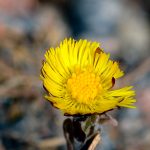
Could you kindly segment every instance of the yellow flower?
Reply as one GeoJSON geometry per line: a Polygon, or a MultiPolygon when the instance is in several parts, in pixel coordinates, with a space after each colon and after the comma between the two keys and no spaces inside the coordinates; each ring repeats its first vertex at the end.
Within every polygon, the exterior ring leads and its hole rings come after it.
{"type": "Polygon", "coordinates": [[[109,59],[110,55],[106,53],[100,48],[100,44],[96,42],[90,42],[86,40],[82,40],[76,41],[73,39],[66,39],[62,42],[61,42],[59,47],[54,48],[50,48],[45,54],[45,60],[43,64],[41,77],[43,81],[44,88],[48,91],[48,95],[45,96],[54,106],[63,111],[63,113],[71,115],[75,115],[79,114],[82,115],[89,114],[102,113],[118,107],[123,107],[136,108],[132,105],[136,100],[132,97],[136,94],[131,88],[131,86],[122,88],[117,90],[112,90],[113,85],[115,84],[115,80],[123,76],[123,72],[119,68],[118,63],[109,59]]]}

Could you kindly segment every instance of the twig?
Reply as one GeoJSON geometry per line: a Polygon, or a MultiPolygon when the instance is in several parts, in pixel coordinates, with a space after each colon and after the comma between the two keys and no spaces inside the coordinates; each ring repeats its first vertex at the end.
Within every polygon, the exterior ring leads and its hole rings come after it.
{"type": "Polygon", "coordinates": [[[100,134],[98,132],[97,134],[94,138],[91,144],[88,149],[89,150],[95,150],[97,145],[100,143],[101,139],[100,134]]]}
{"type": "Polygon", "coordinates": [[[40,149],[45,149],[55,147],[57,147],[61,145],[65,145],[65,143],[66,143],[64,138],[62,137],[56,137],[58,138],[53,138],[42,140],[43,141],[39,142],[38,147],[40,149]]]}
{"type": "Polygon", "coordinates": [[[27,139],[25,138],[20,136],[18,133],[13,132],[13,134],[8,134],[10,133],[5,134],[6,137],[9,137],[13,139],[21,141],[29,145],[30,146],[31,146],[37,149],[45,149],[57,147],[61,145],[65,145],[65,139],[62,137],[58,137],[50,138],[38,141],[32,141],[34,140],[29,138],[27,139]]]}

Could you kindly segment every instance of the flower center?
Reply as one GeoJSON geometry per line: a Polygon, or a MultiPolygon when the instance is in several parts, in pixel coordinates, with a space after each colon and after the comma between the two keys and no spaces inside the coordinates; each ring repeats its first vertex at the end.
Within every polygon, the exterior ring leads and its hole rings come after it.
{"type": "Polygon", "coordinates": [[[75,73],[73,73],[71,77],[68,79],[67,84],[68,89],[70,92],[72,96],[72,98],[73,98],[82,103],[89,103],[89,100],[91,100],[95,98],[101,89],[102,88],[100,83],[100,79],[99,76],[97,76],[93,73],[91,69],[87,69],[83,71],[79,70],[81,69],[77,69],[76,68],[75,73]]]}

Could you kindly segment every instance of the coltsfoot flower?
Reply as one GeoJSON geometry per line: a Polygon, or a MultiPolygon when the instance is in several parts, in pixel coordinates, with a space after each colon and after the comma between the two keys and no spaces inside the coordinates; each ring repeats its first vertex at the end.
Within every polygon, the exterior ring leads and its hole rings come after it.
{"type": "Polygon", "coordinates": [[[45,60],[42,67],[41,72],[41,76],[43,83],[44,88],[48,91],[48,95],[45,96],[54,106],[63,111],[63,113],[70,115],[100,114],[102,113],[118,107],[122,107],[135,108],[133,104],[136,100],[132,97],[136,94],[132,89],[131,91],[132,86],[126,87],[120,89],[114,90],[111,88],[115,85],[115,80],[123,76],[123,72],[119,69],[118,63],[109,59],[110,55],[106,53],[100,48],[100,44],[96,42],[91,42],[86,40],[82,40],[76,41],[70,38],[71,39],[66,39],[62,42],[61,42],[59,47],[51,48],[45,52],[45,60]]]}

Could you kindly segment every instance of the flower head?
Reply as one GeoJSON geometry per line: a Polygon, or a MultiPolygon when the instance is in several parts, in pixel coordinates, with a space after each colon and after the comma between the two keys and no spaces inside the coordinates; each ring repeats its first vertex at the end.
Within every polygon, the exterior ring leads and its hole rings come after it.
{"type": "Polygon", "coordinates": [[[118,107],[125,107],[134,108],[133,104],[136,100],[132,97],[136,94],[131,88],[131,86],[115,90],[111,90],[115,83],[115,80],[123,76],[123,72],[119,69],[118,63],[109,59],[110,55],[106,53],[100,48],[100,44],[96,42],[91,42],[86,40],[82,40],[76,41],[73,39],[66,39],[62,42],[61,42],[59,47],[54,48],[50,48],[45,54],[45,60],[43,64],[41,77],[43,81],[43,84],[48,93],[45,97],[47,99],[56,107],[61,110],[66,114],[73,115],[79,114],[82,115],[89,114],[102,113],[118,107]]]}

